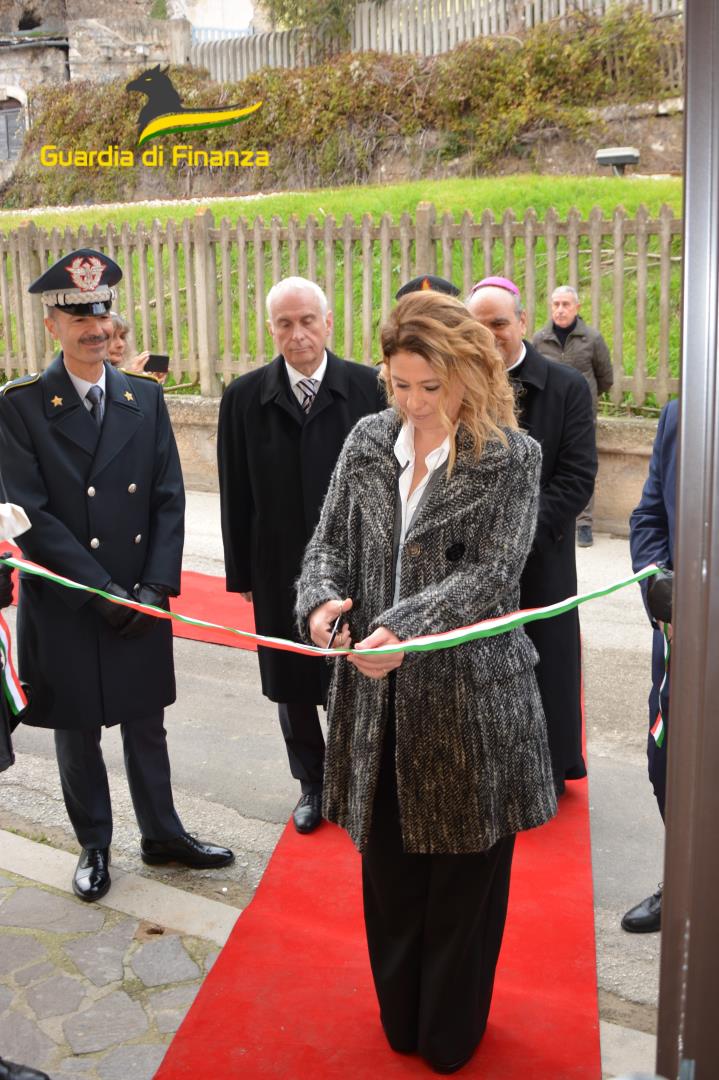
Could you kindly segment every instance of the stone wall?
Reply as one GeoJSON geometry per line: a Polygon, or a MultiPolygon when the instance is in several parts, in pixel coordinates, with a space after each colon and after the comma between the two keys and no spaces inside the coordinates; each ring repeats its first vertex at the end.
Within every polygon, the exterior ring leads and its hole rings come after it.
{"type": "Polygon", "coordinates": [[[68,22],[70,72],[73,79],[111,80],[157,64],[184,63],[189,52],[190,35],[189,24],[147,19],[93,19],[74,19],[68,22]],[[186,40],[183,53],[183,35],[186,40]]]}
{"type": "Polygon", "coordinates": [[[38,45],[37,47],[2,48],[0,71],[0,92],[4,96],[17,96],[12,93],[11,86],[19,87],[26,93],[33,88],[44,85],[64,82],[68,79],[66,50],[60,47],[50,47],[38,45]]]}
{"type": "MultiPolygon", "coordinates": [[[[600,464],[596,488],[595,511],[595,530],[627,537],[629,516],[639,500],[648,469],[657,421],[639,419],[599,419],[597,437],[600,464]]],[[[187,488],[200,491],[217,491],[216,440],[219,399],[174,396],[168,393],[167,401],[177,441],[187,488]]]]}

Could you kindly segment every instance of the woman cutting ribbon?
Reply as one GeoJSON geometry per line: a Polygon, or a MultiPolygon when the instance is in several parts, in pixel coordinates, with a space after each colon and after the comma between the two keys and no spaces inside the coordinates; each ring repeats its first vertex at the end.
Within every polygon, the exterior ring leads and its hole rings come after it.
{"type": "Polygon", "coordinates": [[[556,804],[543,715],[533,670],[537,654],[522,628],[434,653],[362,653],[366,650],[504,615],[518,607],[520,574],[532,541],[536,517],[541,455],[537,444],[517,429],[512,392],[491,335],[452,297],[425,291],[401,299],[382,329],[383,376],[393,408],[360,421],[348,437],[334,473],[317,529],[307,548],[298,587],[297,614],[301,630],[319,646],[326,646],[340,609],[346,616],[334,644],[355,651],[335,661],[328,703],[329,726],[323,815],[345,828],[362,854],[364,910],[371,964],[385,1033],[394,1051],[419,1054],[439,1073],[455,1072],[472,1057],[486,1026],[504,925],[515,834],[552,818],[556,804]]]}

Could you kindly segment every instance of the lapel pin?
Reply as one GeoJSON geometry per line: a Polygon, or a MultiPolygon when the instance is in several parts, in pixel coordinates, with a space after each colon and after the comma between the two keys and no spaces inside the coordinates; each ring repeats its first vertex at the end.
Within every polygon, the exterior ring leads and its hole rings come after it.
{"type": "Polygon", "coordinates": [[[128,391],[125,391],[124,396],[127,401],[134,401],[134,397],[132,393],[128,391]]]}
{"type": "Polygon", "coordinates": [[[55,395],[51,400],[51,404],[55,407],[62,406],[63,402],[63,398],[57,395],[55,395]]]}

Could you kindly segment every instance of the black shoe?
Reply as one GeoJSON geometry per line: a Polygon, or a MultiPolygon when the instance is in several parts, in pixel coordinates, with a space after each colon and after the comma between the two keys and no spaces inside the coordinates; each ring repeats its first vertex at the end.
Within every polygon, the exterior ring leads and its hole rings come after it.
{"type": "Polygon", "coordinates": [[[320,790],[302,795],[293,812],[293,822],[298,833],[305,834],[312,832],[320,825],[322,818],[321,808],[322,804],[322,794],[320,790]]]}
{"type": "Polygon", "coordinates": [[[593,541],[592,526],[582,525],[577,527],[576,536],[577,546],[584,548],[589,547],[593,545],[593,541]]]}
{"type": "MultiPolygon", "coordinates": [[[[73,877],[72,886],[75,895],[86,902],[93,902],[105,896],[111,885],[109,870],[110,855],[109,848],[83,848],[73,877]]],[[[3,1076],[0,1071],[0,1080],[3,1076]]]]}
{"type": "Polygon", "coordinates": [[[633,933],[648,933],[660,931],[661,926],[662,886],[661,884],[656,892],[629,910],[622,918],[621,925],[624,930],[633,933]]]}
{"type": "Polygon", "coordinates": [[[226,866],[234,861],[234,854],[230,849],[201,841],[185,832],[176,837],[165,841],[156,841],[143,837],[141,841],[141,858],[146,864],[155,865],[177,862],[191,868],[209,868],[226,866]]]}
{"type": "Polygon", "coordinates": [[[47,1074],[29,1067],[11,1062],[0,1058],[0,1080],[50,1080],[47,1074]]]}
{"type": "Polygon", "coordinates": [[[434,1072],[445,1075],[455,1073],[465,1066],[471,1059],[475,1051],[468,1055],[468,1056],[452,1064],[446,1065],[442,1065],[430,1063],[434,1072]]]}

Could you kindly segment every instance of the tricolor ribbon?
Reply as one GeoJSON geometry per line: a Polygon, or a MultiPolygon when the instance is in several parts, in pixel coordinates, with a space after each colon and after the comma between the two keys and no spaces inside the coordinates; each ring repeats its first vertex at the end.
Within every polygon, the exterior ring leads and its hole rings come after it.
{"type": "Polygon", "coordinates": [[[671,648],[669,635],[665,624],[663,632],[665,641],[664,668],[664,675],[659,688],[658,701],[658,711],[656,719],[650,730],[651,734],[655,741],[657,747],[661,748],[664,743],[666,735],[666,727],[662,705],[662,695],[668,686],[669,678],[670,660],[671,648]]]}
{"type": "MultiPolygon", "coordinates": [[[[568,612],[591,600],[605,596],[659,573],[659,567],[651,564],[635,574],[605,587],[570,597],[553,604],[533,609],[524,609],[448,631],[411,638],[396,644],[389,644],[362,651],[364,655],[430,651],[457,646],[474,640],[495,636],[509,631],[530,622],[551,618],[568,612]]],[[[15,557],[6,557],[0,562],[29,574],[61,586],[98,595],[111,602],[130,607],[138,611],[201,628],[224,631],[265,647],[312,656],[336,656],[346,654],[352,650],[326,649],[242,630],[236,628],[199,619],[112,595],[103,590],[81,584],[38,565],[15,557]]]]}
{"type": "Polygon", "coordinates": [[[2,685],[2,689],[13,715],[18,715],[27,707],[28,701],[22,686],[16,674],[12,660],[11,637],[10,631],[4,619],[0,613],[0,654],[2,658],[2,672],[0,678],[2,685]]]}

